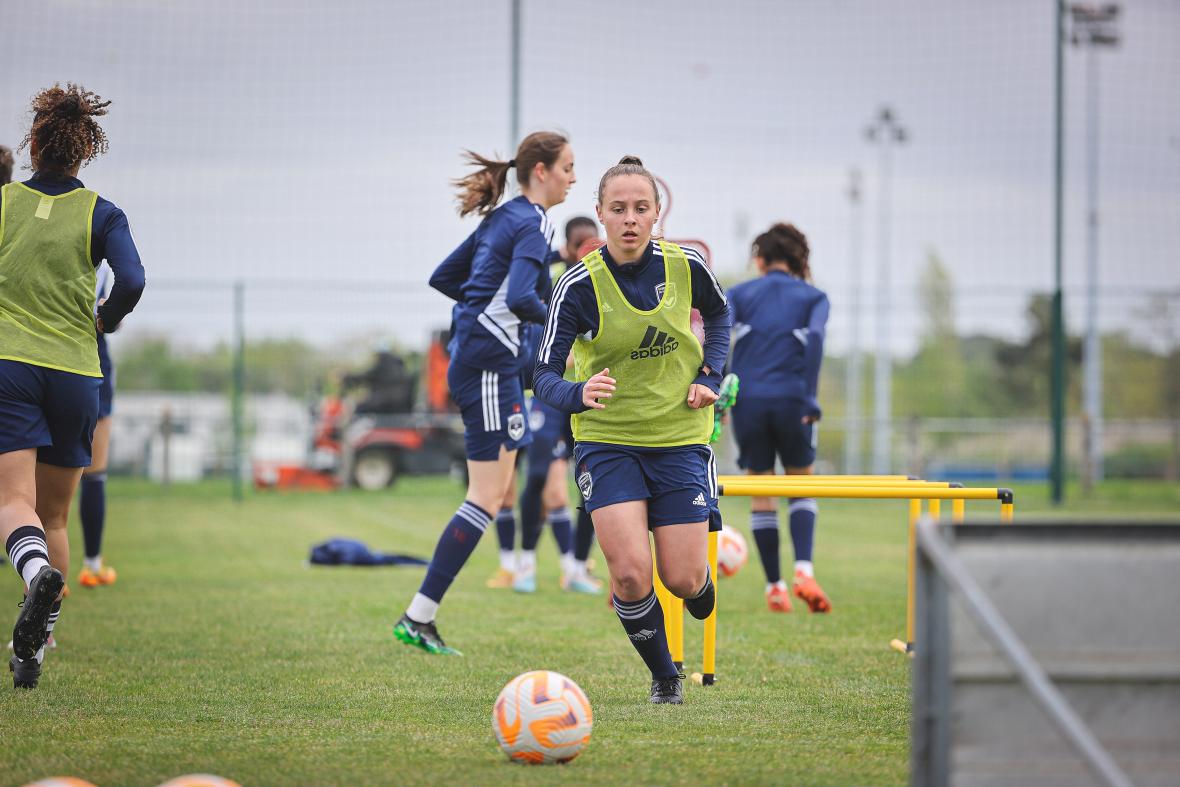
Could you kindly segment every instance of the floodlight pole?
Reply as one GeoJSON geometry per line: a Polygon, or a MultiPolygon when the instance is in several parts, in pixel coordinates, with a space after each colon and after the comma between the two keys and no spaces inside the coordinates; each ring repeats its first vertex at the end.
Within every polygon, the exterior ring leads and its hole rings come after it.
{"type": "Polygon", "coordinates": [[[510,69],[510,139],[507,154],[509,158],[513,157],[519,144],[520,126],[521,84],[521,21],[522,15],[521,0],[511,0],[510,69]]]}
{"type": "Polygon", "coordinates": [[[846,412],[844,440],[844,472],[852,476],[862,473],[863,429],[863,415],[861,323],[862,235],[863,231],[861,171],[853,168],[850,173],[850,183],[848,193],[850,205],[850,248],[849,265],[850,287],[849,307],[851,318],[850,335],[850,346],[846,369],[846,412]]]}
{"type": "Polygon", "coordinates": [[[1065,403],[1064,326],[1062,280],[1063,228],[1063,176],[1064,74],[1065,0],[1056,0],[1056,11],[1054,134],[1054,188],[1053,192],[1054,230],[1053,248],[1054,286],[1051,308],[1052,323],[1051,330],[1052,350],[1051,354],[1050,409],[1052,430],[1050,474],[1051,500],[1055,506],[1063,502],[1064,480],[1064,407],[1065,403]]]}
{"type": "Polygon", "coordinates": [[[1111,4],[1099,7],[1086,4],[1070,5],[1073,28],[1070,41],[1072,45],[1086,48],[1087,128],[1086,162],[1087,172],[1087,212],[1086,265],[1087,281],[1086,330],[1084,344],[1083,401],[1088,429],[1087,484],[1101,481],[1104,475],[1103,438],[1102,351],[1099,327],[1098,284],[1098,254],[1099,210],[1098,206],[1100,108],[1098,48],[1117,46],[1119,39],[1114,23],[1119,13],[1119,6],[1111,4]]]}
{"type": "Polygon", "coordinates": [[[886,474],[890,472],[892,435],[890,318],[892,303],[890,285],[891,268],[890,253],[890,217],[891,153],[895,144],[907,142],[908,132],[897,120],[892,109],[885,105],[865,131],[868,141],[880,144],[879,264],[876,300],[876,316],[877,348],[874,371],[874,411],[873,474],[886,474]]]}

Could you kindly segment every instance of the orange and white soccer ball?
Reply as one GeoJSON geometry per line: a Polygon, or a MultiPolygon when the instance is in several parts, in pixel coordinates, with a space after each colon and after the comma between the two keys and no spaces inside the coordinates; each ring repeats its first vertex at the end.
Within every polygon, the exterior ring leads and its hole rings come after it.
{"type": "Polygon", "coordinates": [[[241,787],[238,783],[229,779],[210,774],[188,774],[173,778],[163,783],[158,787],[241,787]]]}
{"type": "Polygon", "coordinates": [[[26,784],[24,787],[97,787],[93,783],[77,777],[51,777],[26,784]]]}
{"type": "Polygon", "coordinates": [[[727,526],[723,526],[718,536],[718,572],[723,577],[732,577],[746,564],[748,557],[748,550],[746,541],[740,532],[727,526]]]}
{"type": "Polygon", "coordinates": [[[494,706],[492,718],[493,728],[501,749],[515,762],[534,764],[566,763],[578,756],[590,740],[594,715],[587,697],[578,685],[566,676],[552,671],[538,670],[521,674],[508,683],[499,694],[494,706]]]}

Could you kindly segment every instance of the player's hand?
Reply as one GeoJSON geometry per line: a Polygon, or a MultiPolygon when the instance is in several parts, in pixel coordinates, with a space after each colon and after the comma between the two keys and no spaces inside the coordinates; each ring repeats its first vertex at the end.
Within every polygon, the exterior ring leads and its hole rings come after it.
{"type": "Polygon", "coordinates": [[[802,417],[801,423],[805,425],[811,425],[819,421],[820,417],[816,415],[807,415],[802,417]]]}
{"type": "Polygon", "coordinates": [[[98,333],[105,333],[105,327],[101,316],[96,316],[96,328],[98,333]]]}
{"type": "Polygon", "coordinates": [[[609,377],[609,368],[604,368],[601,372],[594,375],[587,380],[583,387],[582,394],[582,400],[584,405],[592,409],[605,409],[606,404],[598,400],[611,398],[616,387],[616,379],[609,377]]]}
{"type": "Polygon", "coordinates": [[[700,409],[711,405],[718,399],[718,395],[705,385],[695,383],[690,386],[688,393],[687,403],[690,408],[695,409],[700,409]]]}

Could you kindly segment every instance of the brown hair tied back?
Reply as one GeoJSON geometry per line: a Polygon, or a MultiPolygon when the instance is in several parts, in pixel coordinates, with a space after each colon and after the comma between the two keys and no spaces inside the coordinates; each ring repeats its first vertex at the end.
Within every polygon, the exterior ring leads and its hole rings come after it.
{"type": "Polygon", "coordinates": [[[527,186],[536,164],[541,163],[547,168],[553,166],[568,142],[566,136],[553,132],[533,132],[521,142],[513,159],[506,161],[490,159],[470,150],[463,152],[468,164],[479,169],[451,182],[458,188],[458,208],[461,218],[473,213],[487,216],[501,199],[505,190],[508,170],[514,166],[517,171],[517,181],[522,186],[527,186]]]}
{"type": "Polygon", "coordinates": [[[792,224],[786,223],[777,223],[768,230],[757,237],[752,245],[752,255],[762,258],[768,266],[778,263],[785,264],[791,273],[802,280],[811,281],[811,274],[809,263],[809,247],[805,235],[792,224]]]}
{"type": "Polygon", "coordinates": [[[625,155],[620,159],[619,163],[608,169],[601,178],[598,189],[598,205],[602,204],[603,195],[606,185],[610,179],[624,175],[639,175],[645,177],[651,185],[657,207],[660,203],[659,192],[653,175],[644,166],[640,158],[632,155],[625,155]]]}
{"type": "Polygon", "coordinates": [[[14,159],[12,151],[5,146],[0,145],[0,186],[4,185],[11,182],[14,166],[14,159]]]}
{"type": "Polygon", "coordinates": [[[110,101],[103,101],[101,97],[72,82],[64,88],[57,84],[40,92],[34,97],[31,108],[33,120],[30,130],[20,145],[21,149],[36,141],[37,153],[32,163],[35,170],[58,174],[62,174],[87,163],[108,149],[108,139],[95,118],[106,115],[110,101]]]}

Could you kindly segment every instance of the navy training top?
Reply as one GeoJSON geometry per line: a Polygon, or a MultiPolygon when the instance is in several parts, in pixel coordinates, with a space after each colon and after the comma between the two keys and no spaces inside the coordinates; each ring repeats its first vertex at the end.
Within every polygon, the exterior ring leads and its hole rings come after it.
{"type": "Polygon", "coordinates": [[[793,398],[803,403],[810,413],[818,416],[820,412],[816,398],[825,332],[830,309],[828,298],[824,292],[782,270],[771,270],[765,275],[736,285],[729,291],[734,323],[734,345],[729,367],[740,379],[740,399],[772,399],[793,398]]]}
{"type": "MultiPolygon", "coordinates": [[[[96,270],[103,260],[107,261],[114,275],[114,283],[105,303],[97,309],[97,315],[102,318],[105,333],[113,332],[124,317],[132,311],[140,299],[145,286],[145,273],[124,212],[100,195],[97,199],[92,216],[91,261],[96,270]]],[[[38,172],[22,184],[47,196],[57,196],[85,186],[78,178],[38,172]]]]}
{"type": "Polygon", "coordinates": [[[552,247],[554,229],[543,209],[523,196],[518,196],[493,210],[460,245],[436,268],[429,281],[430,286],[456,301],[453,311],[453,334],[449,348],[452,360],[475,368],[515,375],[523,370],[529,356],[524,349],[523,323],[544,323],[547,308],[537,292],[542,291],[540,280],[554,254],[552,247]]]}
{"type": "MultiPolygon", "coordinates": [[[[582,412],[588,409],[582,401],[583,382],[570,382],[563,379],[568,354],[577,335],[593,337],[599,329],[597,300],[589,272],[580,262],[565,272],[555,286],[549,313],[538,351],[533,383],[535,395],[551,407],[570,413],[582,412]]],[[[703,363],[711,369],[710,374],[701,373],[694,381],[718,392],[729,344],[730,312],[725,293],[698,251],[689,247],[681,247],[688,259],[692,285],[692,307],[699,310],[704,320],[705,335],[703,363]]],[[[665,270],[659,244],[653,239],[638,262],[619,265],[612,259],[605,245],[599,251],[628,302],[637,309],[650,310],[659,304],[665,282],[665,270]]]]}

